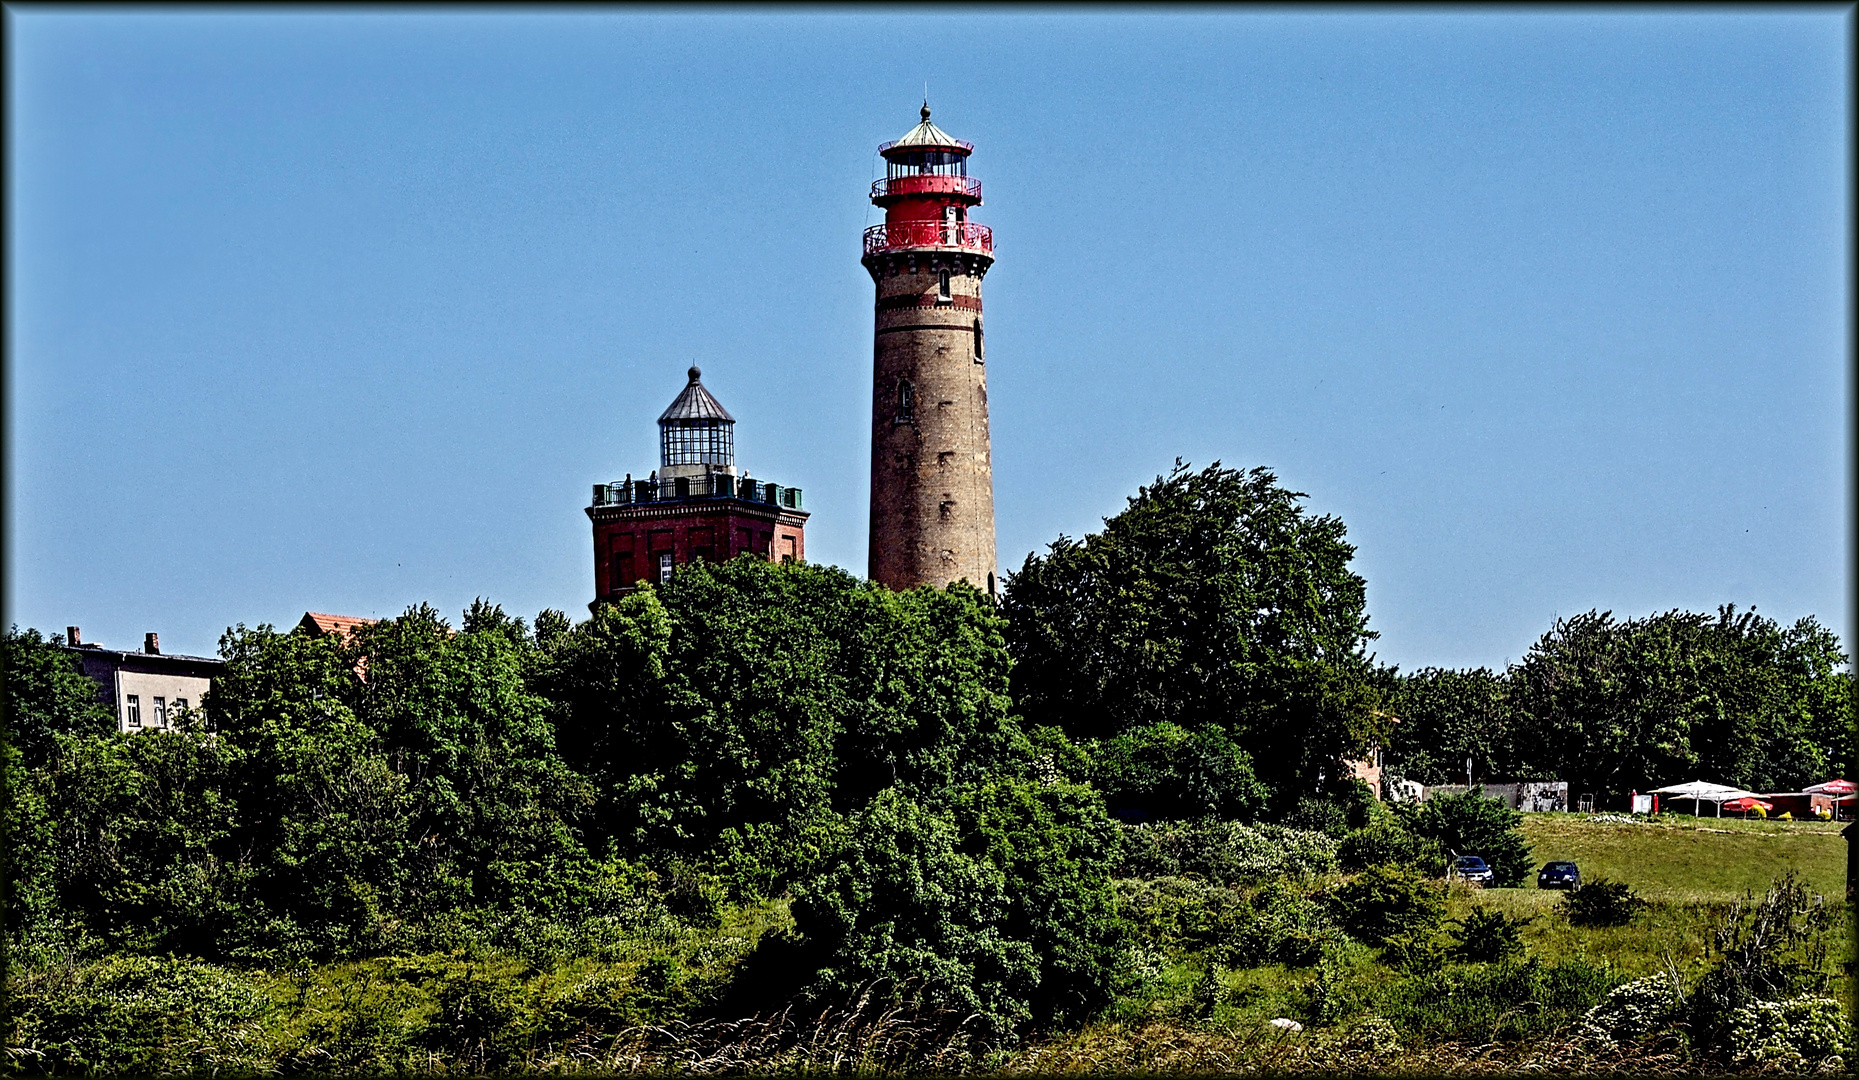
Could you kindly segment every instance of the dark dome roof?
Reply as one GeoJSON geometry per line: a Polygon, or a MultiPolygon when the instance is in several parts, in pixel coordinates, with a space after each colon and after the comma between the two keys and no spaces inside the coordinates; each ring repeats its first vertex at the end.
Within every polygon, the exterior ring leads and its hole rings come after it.
{"type": "Polygon", "coordinates": [[[688,370],[689,383],[659,418],[658,422],[662,424],[675,421],[711,420],[734,424],[734,419],[700,382],[701,370],[695,365],[688,370]]]}

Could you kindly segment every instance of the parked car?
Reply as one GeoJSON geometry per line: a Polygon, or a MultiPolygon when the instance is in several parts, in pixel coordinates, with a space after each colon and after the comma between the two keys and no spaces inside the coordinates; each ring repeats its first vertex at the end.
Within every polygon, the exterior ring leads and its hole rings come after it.
{"type": "Polygon", "coordinates": [[[1448,877],[1456,877],[1480,886],[1490,886],[1494,880],[1494,872],[1479,856],[1459,856],[1454,862],[1448,877]]]}
{"type": "Polygon", "coordinates": [[[1544,865],[1538,875],[1538,889],[1579,889],[1581,881],[1579,869],[1576,863],[1564,861],[1552,861],[1544,865]]]}

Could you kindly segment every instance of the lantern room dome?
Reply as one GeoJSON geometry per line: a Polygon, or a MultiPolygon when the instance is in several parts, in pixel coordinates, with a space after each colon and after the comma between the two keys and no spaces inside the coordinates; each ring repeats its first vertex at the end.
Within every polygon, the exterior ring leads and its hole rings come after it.
{"type": "Polygon", "coordinates": [[[732,424],[736,421],[701,383],[701,370],[694,365],[687,372],[688,384],[658,419],[659,424],[680,421],[715,421],[732,424]]]}
{"type": "Polygon", "coordinates": [[[930,121],[931,111],[926,102],[922,107],[920,123],[895,142],[884,144],[878,152],[888,157],[895,153],[932,150],[941,150],[964,156],[972,152],[973,144],[951,137],[930,121]]]}

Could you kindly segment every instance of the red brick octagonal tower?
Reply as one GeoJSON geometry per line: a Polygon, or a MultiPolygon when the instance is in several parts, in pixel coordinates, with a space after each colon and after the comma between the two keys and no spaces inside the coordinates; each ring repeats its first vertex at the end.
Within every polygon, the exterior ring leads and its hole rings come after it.
{"type": "Polygon", "coordinates": [[[995,535],[980,282],[993,262],[991,230],[967,220],[968,209],[981,204],[981,184],[965,172],[972,145],[952,138],[932,124],[926,103],[918,126],[878,150],[887,162],[887,176],[873,184],[871,200],[886,211],[886,221],[865,231],[863,263],[876,285],[869,578],[897,589],[965,580],[993,594],[996,590],[995,535]]]}

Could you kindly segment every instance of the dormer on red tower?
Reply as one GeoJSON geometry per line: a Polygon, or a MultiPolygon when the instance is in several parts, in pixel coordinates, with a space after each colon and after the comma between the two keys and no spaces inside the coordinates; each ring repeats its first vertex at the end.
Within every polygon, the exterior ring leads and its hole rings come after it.
{"type": "Polygon", "coordinates": [[[737,474],[733,417],[701,383],[701,370],[691,367],[686,387],[659,418],[661,463],[648,479],[619,481],[593,486],[593,504],[585,510],[593,524],[596,599],[589,607],[615,600],[641,582],[668,583],[676,567],[694,560],[721,561],[746,553],[787,562],[804,562],[804,526],[809,514],[802,509],[802,490],[737,474]]]}
{"type": "Polygon", "coordinates": [[[896,141],[879,147],[888,174],[871,187],[871,202],[885,209],[886,221],[865,231],[863,263],[876,284],[869,577],[895,589],[965,580],[993,595],[996,590],[995,541],[981,282],[994,260],[992,230],[969,220],[968,212],[982,202],[980,181],[966,174],[973,145],[953,138],[932,123],[926,102],[918,125],[896,141]]]}

